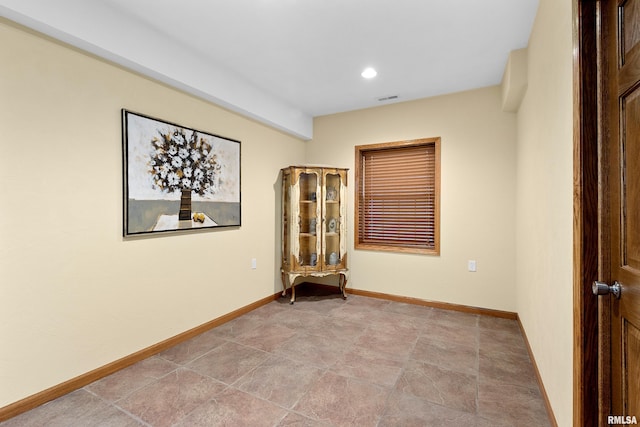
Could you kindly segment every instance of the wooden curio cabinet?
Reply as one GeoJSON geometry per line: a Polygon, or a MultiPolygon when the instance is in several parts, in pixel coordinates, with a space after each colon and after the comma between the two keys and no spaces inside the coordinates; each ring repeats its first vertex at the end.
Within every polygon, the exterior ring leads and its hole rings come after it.
{"type": "Polygon", "coordinates": [[[295,280],[299,277],[320,277],[339,274],[339,287],[343,297],[346,298],[345,286],[348,279],[346,232],[347,169],[309,166],[290,166],[282,170],[282,266],[283,296],[286,295],[287,287],[291,287],[291,303],[295,302],[295,280]]]}

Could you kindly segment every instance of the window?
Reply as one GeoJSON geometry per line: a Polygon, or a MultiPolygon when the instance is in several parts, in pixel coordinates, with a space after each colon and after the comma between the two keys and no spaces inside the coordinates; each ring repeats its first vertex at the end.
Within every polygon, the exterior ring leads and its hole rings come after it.
{"type": "Polygon", "coordinates": [[[355,232],[355,249],[365,249],[434,254],[439,254],[440,137],[415,140],[355,146],[356,163],[355,232]]]}

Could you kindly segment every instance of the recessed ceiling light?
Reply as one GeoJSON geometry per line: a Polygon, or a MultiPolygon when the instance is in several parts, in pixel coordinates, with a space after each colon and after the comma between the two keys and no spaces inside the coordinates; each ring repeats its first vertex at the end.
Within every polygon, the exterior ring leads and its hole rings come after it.
{"type": "Polygon", "coordinates": [[[376,76],[377,75],[377,71],[373,68],[369,67],[370,68],[366,68],[361,74],[362,77],[368,79],[370,79],[376,76]]]}

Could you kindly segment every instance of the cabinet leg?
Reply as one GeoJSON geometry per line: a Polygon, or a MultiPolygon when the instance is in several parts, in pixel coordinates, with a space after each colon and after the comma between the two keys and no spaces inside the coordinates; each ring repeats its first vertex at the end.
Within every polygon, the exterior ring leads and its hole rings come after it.
{"type": "Polygon", "coordinates": [[[286,276],[284,272],[281,272],[281,278],[283,286],[282,297],[286,296],[287,284],[286,280],[286,276]]]}
{"type": "Polygon", "coordinates": [[[290,304],[294,304],[295,300],[295,285],[292,284],[291,287],[291,297],[290,304]]]}
{"type": "Polygon", "coordinates": [[[340,274],[339,282],[341,293],[342,291],[342,298],[345,299],[347,298],[346,289],[347,278],[346,275],[342,274],[340,274]]]}

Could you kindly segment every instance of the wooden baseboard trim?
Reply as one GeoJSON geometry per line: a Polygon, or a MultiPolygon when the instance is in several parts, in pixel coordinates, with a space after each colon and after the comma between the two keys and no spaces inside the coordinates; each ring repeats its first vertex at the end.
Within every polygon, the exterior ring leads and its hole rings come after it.
{"type": "Polygon", "coordinates": [[[517,320],[518,324],[526,345],[528,353],[532,363],[536,377],[543,400],[545,404],[550,423],[552,427],[558,427],[558,426],[549,398],[543,383],[542,378],[539,371],[528,339],[525,330],[518,315],[517,320]]]}
{"type": "Polygon", "coordinates": [[[4,421],[71,392],[156,354],[236,318],[279,298],[282,294],[279,292],[271,296],[266,297],[253,303],[226,314],[206,323],[189,330],[115,361],[74,378],[8,405],[0,409],[0,422],[4,421]]]}
{"type": "Polygon", "coordinates": [[[478,314],[515,320],[517,319],[517,313],[505,311],[469,306],[449,303],[432,301],[415,298],[382,293],[348,288],[346,293],[351,294],[358,295],[404,303],[419,305],[436,308],[474,314],[478,314]]]}

